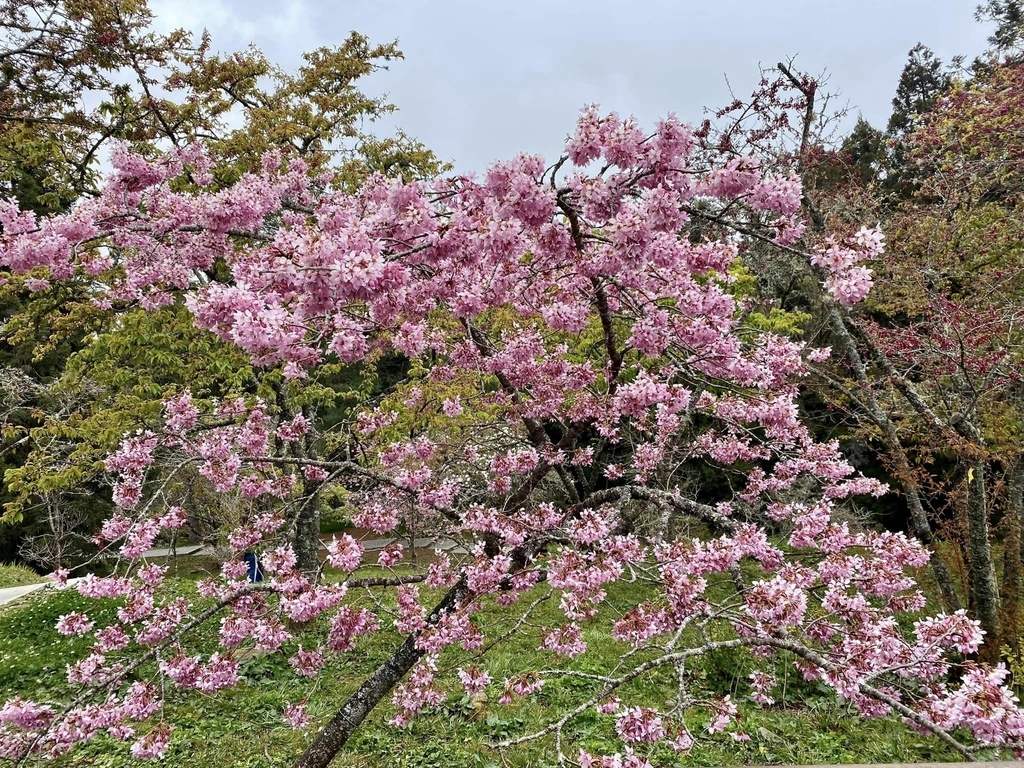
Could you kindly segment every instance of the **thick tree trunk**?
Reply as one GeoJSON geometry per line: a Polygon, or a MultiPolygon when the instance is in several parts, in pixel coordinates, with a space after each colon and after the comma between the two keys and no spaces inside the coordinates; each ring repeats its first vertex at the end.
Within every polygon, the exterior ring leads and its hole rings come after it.
{"type": "MultiPolygon", "coordinates": [[[[306,751],[295,764],[293,768],[326,768],[369,714],[412,669],[425,653],[416,646],[417,634],[408,636],[399,648],[368,678],[352,693],[332,719],[319,733],[306,751]]],[[[434,608],[427,620],[429,624],[435,624],[443,614],[456,607],[466,592],[465,581],[461,581],[451,588],[434,608]]]]}
{"type": "Polygon", "coordinates": [[[414,646],[414,639],[410,636],[349,698],[328,724],[323,728],[303,755],[295,764],[295,768],[326,768],[366,717],[412,669],[424,653],[414,646]]]}
{"type": "MultiPolygon", "coordinates": [[[[299,570],[313,583],[319,580],[322,561],[320,553],[320,497],[321,481],[306,479],[304,483],[305,489],[305,496],[295,522],[295,535],[294,546],[299,570]]],[[[306,434],[292,446],[296,457],[314,460],[320,457],[316,438],[310,434],[306,434]]],[[[303,415],[312,423],[316,424],[316,414],[308,407],[303,409],[303,415]]]]}
{"type": "Polygon", "coordinates": [[[968,534],[970,549],[970,568],[972,596],[981,626],[985,633],[985,657],[998,653],[998,626],[999,598],[991,550],[986,493],[986,462],[982,458],[972,462],[968,477],[967,500],[968,534]]]}
{"type": "Polygon", "coordinates": [[[302,504],[297,516],[295,526],[294,549],[296,554],[298,569],[311,581],[315,582],[319,577],[321,563],[320,550],[320,525],[319,496],[317,487],[310,496],[303,500],[302,504]]]}
{"type": "Polygon", "coordinates": [[[1019,631],[1021,611],[1022,549],[1022,542],[1024,531],[1024,452],[1018,457],[1011,471],[1008,487],[1009,511],[1005,521],[1006,531],[1004,556],[1003,591],[1003,611],[1002,618],[1003,640],[1019,653],[1020,635],[1019,631]]]}

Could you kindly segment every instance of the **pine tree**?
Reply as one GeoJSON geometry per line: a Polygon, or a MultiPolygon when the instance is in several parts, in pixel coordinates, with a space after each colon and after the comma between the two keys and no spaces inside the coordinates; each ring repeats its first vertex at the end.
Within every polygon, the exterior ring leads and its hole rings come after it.
{"type": "Polygon", "coordinates": [[[844,140],[841,146],[841,151],[847,159],[850,169],[854,172],[861,182],[866,183],[877,179],[886,162],[886,152],[885,137],[883,132],[873,127],[862,116],[858,120],[850,134],[844,140]]]}
{"type": "Polygon", "coordinates": [[[895,138],[903,138],[913,129],[919,116],[929,111],[939,96],[947,90],[951,81],[950,77],[943,69],[942,61],[925,45],[918,43],[909,51],[908,60],[901,74],[895,95],[892,101],[893,111],[887,126],[888,133],[895,138]]]}

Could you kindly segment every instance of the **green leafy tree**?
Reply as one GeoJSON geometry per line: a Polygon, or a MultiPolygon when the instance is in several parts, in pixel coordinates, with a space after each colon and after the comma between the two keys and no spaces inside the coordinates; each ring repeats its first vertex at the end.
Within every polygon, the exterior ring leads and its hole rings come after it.
{"type": "Polygon", "coordinates": [[[846,156],[846,168],[854,173],[859,181],[864,184],[877,181],[884,171],[888,158],[884,133],[870,125],[864,118],[859,117],[851,133],[843,140],[839,151],[846,156]]]}
{"type": "Polygon", "coordinates": [[[1024,513],[1024,478],[1020,370],[1024,348],[1018,327],[1024,296],[1019,274],[1024,176],[1020,128],[1024,66],[995,66],[967,82],[957,82],[920,117],[903,144],[908,168],[929,170],[918,174],[916,195],[897,199],[868,184],[858,196],[842,192],[840,201],[820,203],[828,213],[849,210],[850,199],[858,200],[861,217],[878,218],[886,230],[888,258],[875,264],[876,286],[867,302],[856,311],[834,311],[826,326],[841,365],[820,370],[832,406],[846,414],[866,442],[885,457],[894,484],[902,489],[910,521],[920,539],[935,542],[936,575],[948,607],[965,604],[989,633],[985,652],[994,659],[1002,642],[1016,644],[1020,631],[1020,528],[1024,513]]]}
{"type": "MultiPolygon", "coordinates": [[[[975,17],[978,21],[995,23],[996,27],[988,39],[990,50],[997,57],[1006,57],[1009,63],[1017,63],[1024,54],[1024,5],[1018,0],[988,0],[977,7],[975,17]]],[[[980,58],[975,64],[981,64],[980,58]]]]}
{"type": "MultiPolygon", "coordinates": [[[[163,36],[152,29],[153,16],[144,0],[88,1],[53,0],[7,1],[0,6],[0,193],[39,213],[68,208],[79,196],[94,194],[101,152],[116,139],[145,154],[202,141],[210,158],[214,183],[226,188],[260,165],[267,152],[279,152],[282,163],[298,157],[329,187],[351,189],[372,172],[410,179],[435,175],[445,167],[427,149],[401,132],[384,138],[371,134],[372,122],[396,108],[385,99],[364,94],[357,82],[403,56],[394,43],[377,45],[355,32],[339,45],[305,53],[303,65],[293,74],[276,67],[256,49],[217,55],[207,34],[197,41],[182,29],[163,36]],[[83,93],[90,92],[95,108],[84,108],[83,93]]],[[[102,309],[93,304],[80,285],[28,292],[24,278],[10,278],[0,290],[4,323],[0,365],[17,370],[0,383],[7,401],[2,462],[6,519],[31,528],[48,523],[40,516],[54,494],[70,497],[87,488],[99,509],[105,503],[97,490],[102,458],[123,434],[157,416],[160,398],[187,385],[207,397],[261,394],[286,412],[327,408],[333,421],[341,419],[345,394],[377,379],[364,373],[324,372],[325,381],[282,387],[279,371],[257,374],[214,337],[181,326],[186,311],[180,301],[157,312],[131,303],[102,309]]],[[[216,263],[199,281],[225,280],[226,272],[216,263]]],[[[313,513],[307,538],[319,527],[313,513]]]]}

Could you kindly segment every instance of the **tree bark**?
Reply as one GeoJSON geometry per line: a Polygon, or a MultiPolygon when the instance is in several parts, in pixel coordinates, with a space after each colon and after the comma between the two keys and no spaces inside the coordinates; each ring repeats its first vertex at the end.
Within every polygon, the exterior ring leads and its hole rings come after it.
{"type": "Polygon", "coordinates": [[[315,582],[319,577],[321,561],[319,549],[320,537],[319,486],[310,496],[304,499],[296,519],[294,545],[298,568],[311,582],[315,582]]]}
{"type": "MultiPolygon", "coordinates": [[[[369,714],[412,669],[425,653],[416,646],[417,634],[408,635],[405,640],[385,662],[351,694],[329,723],[319,732],[313,742],[295,764],[293,768],[326,768],[369,714]]],[[[448,591],[432,611],[426,622],[435,625],[442,615],[456,607],[468,590],[463,578],[448,591]]]]}
{"type": "MultiPolygon", "coordinates": [[[[319,580],[322,560],[320,554],[320,491],[322,483],[317,480],[305,479],[305,496],[296,519],[294,547],[296,554],[298,568],[313,584],[319,580]]],[[[317,441],[313,435],[307,434],[293,446],[297,457],[315,460],[319,458],[317,441]]],[[[316,423],[316,414],[308,408],[303,408],[303,415],[312,423],[316,423]]]]}
{"type": "Polygon", "coordinates": [[[928,548],[931,554],[930,562],[945,608],[952,612],[960,609],[961,605],[951,570],[935,544],[935,536],[926,512],[921,501],[919,489],[913,478],[913,471],[902,445],[895,425],[884,410],[872,391],[866,365],[857,347],[856,341],[847,325],[850,321],[833,302],[826,298],[825,303],[829,325],[837,339],[841,343],[851,369],[862,388],[860,404],[866,415],[883,433],[890,455],[895,462],[899,480],[906,497],[910,515],[910,520],[914,533],[928,548]]]}
{"type": "MultiPolygon", "coordinates": [[[[1024,451],[1018,457],[1011,472],[1008,490],[1011,516],[1010,528],[1017,531],[1017,549],[1021,549],[1024,530],[1024,451]]],[[[1020,561],[1024,564],[1024,551],[1017,551],[1020,561]]]]}
{"type": "MultiPolygon", "coordinates": [[[[954,578],[944,558],[937,550],[931,524],[923,507],[916,483],[911,479],[905,479],[901,483],[907,499],[911,523],[915,534],[920,541],[926,545],[931,553],[930,561],[945,610],[952,612],[960,609],[962,604],[956,589],[954,578]]],[[[901,473],[908,473],[912,471],[901,446],[897,448],[897,466],[901,473]]]]}
{"type": "Polygon", "coordinates": [[[989,658],[998,653],[998,624],[999,598],[991,551],[985,481],[986,473],[986,462],[982,457],[972,463],[968,476],[967,501],[968,533],[970,548],[970,566],[972,597],[976,607],[977,617],[986,634],[984,655],[989,658]]]}
{"type": "Polygon", "coordinates": [[[1021,587],[1022,553],[1022,529],[1024,529],[1024,454],[1020,454],[1011,470],[1008,490],[1009,504],[1009,512],[1005,518],[1006,533],[1004,541],[1005,547],[1003,557],[1003,592],[1001,620],[1002,640],[1019,654],[1020,647],[1021,587]]]}

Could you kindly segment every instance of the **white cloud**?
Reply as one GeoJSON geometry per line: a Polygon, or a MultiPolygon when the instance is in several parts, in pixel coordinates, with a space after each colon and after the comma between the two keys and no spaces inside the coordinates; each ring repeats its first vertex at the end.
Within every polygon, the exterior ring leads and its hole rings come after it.
{"type": "Polygon", "coordinates": [[[594,101],[649,122],[671,110],[690,122],[701,119],[703,105],[718,106],[729,99],[726,74],[739,94],[746,95],[756,83],[759,63],[767,65],[797,53],[800,66],[815,73],[827,68],[831,73],[830,85],[877,126],[883,124],[908,48],[922,40],[946,60],[958,53],[973,55],[983,47],[986,30],[972,20],[973,0],[772,0],[628,0],[521,0],[511,3],[452,0],[431,3],[424,0],[288,0],[153,0],[153,7],[164,27],[209,28],[218,50],[238,49],[252,42],[282,67],[296,67],[301,51],[342,41],[353,28],[381,43],[397,38],[407,58],[364,83],[368,93],[388,93],[401,110],[395,122],[462,169],[482,169],[487,163],[520,150],[556,153],[580,106],[594,101]]]}

